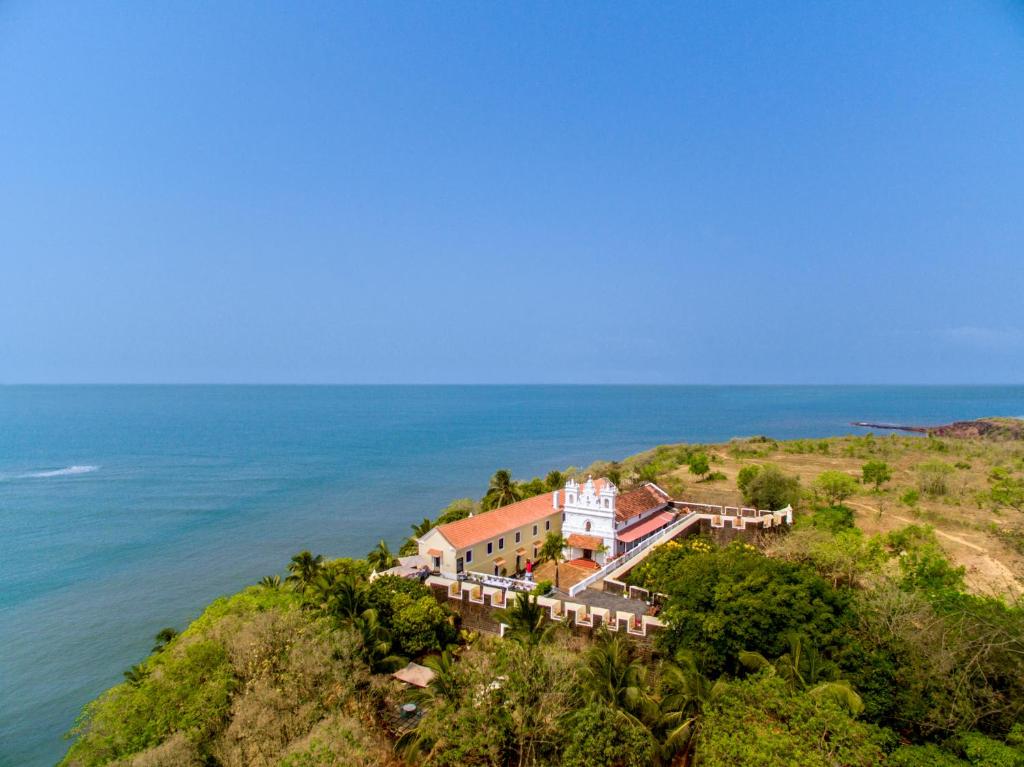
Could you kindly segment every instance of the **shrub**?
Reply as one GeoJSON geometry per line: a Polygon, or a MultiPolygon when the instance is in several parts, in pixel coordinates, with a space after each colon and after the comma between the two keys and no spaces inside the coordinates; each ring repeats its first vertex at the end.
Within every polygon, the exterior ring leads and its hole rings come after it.
{"type": "Polygon", "coordinates": [[[564,767],[647,767],[656,761],[657,745],[646,728],[630,720],[625,720],[614,710],[605,705],[592,703],[574,713],[571,718],[571,725],[565,736],[566,748],[559,763],[564,767]]]}
{"type": "Polygon", "coordinates": [[[869,484],[873,485],[876,491],[880,490],[881,485],[889,481],[892,476],[892,470],[886,462],[878,460],[872,460],[865,463],[862,467],[862,480],[865,484],[869,484]]]}
{"type": "Polygon", "coordinates": [[[738,480],[738,486],[742,482],[741,488],[745,502],[760,509],[775,510],[781,509],[788,505],[797,506],[800,498],[800,483],[797,477],[784,474],[777,466],[769,465],[753,472],[746,472],[753,467],[744,467],[738,480]]]}
{"type": "Polygon", "coordinates": [[[905,491],[900,497],[900,501],[905,505],[912,508],[919,502],[920,496],[919,492],[915,489],[912,488],[905,491]]]}
{"type": "Polygon", "coordinates": [[[917,466],[917,476],[918,486],[921,491],[932,498],[944,495],[949,491],[948,482],[950,477],[954,472],[954,468],[949,464],[939,461],[928,461],[917,466]]]}
{"type": "Polygon", "coordinates": [[[857,491],[857,482],[853,477],[841,471],[829,470],[820,474],[814,482],[814,490],[821,493],[831,506],[838,505],[857,491]]]}
{"type": "Polygon", "coordinates": [[[748,680],[731,683],[706,709],[696,748],[697,762],[704,767],[735,767],[739,765],[769,765],[784,764],[793,767],[874,767],[884,762],[884,754],[880,746],[883,739],[878,731],[855,720],[830,701],[814,699],[803,693],[794,691],[779,676],[759,676],[748,680]]]}

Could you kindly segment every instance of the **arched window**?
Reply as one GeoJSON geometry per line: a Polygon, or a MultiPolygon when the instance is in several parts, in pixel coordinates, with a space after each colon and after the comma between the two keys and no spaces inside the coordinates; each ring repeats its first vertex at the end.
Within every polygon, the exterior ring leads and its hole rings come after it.
{"type": "Polygon", "coordinates": [[[586,519],[585,524],[585,531],[590,533],[591,529],[591,521],[586,519]]]}

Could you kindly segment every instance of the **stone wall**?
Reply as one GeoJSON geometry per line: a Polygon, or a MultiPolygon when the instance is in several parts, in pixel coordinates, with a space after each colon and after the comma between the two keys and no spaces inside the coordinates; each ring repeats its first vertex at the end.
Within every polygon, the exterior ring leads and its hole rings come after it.
{"type": "MultiPolygon", "coordinates": [[[[546,608],[547,621],[562,624],[574,636],[592,638],[604,629],[620,633],[639,644],[642,654],[649,655],[653,652],[655,636],[664,628],[660,621],[650,616],[631,619],[620,612],[613,617],[609,611],[569,601],[539,597],[538,602],[546,608]]],[[[504,609],[503,604],[514,599],[514,593],[501,590],[482,587],[477,591],[471,586],[433,576],[428,582],[435,599],[458,614],[461,628],[497,635],[501,634],[500,616],[504,609]]]]}

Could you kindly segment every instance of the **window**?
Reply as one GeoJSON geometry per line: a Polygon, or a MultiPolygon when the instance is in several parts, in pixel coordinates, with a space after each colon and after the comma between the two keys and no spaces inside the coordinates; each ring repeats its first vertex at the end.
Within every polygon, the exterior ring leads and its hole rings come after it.
{"type": "Polygon", "coordinates": [[[550,530],[551,522],[550,520],[546,520],[545,525],[545,530],[550,530]]]}
{"type": "Polygon", "coordinates": [[[604,499],[604,506],[606,509],[609,508],[609,499],[605,498],[607,499],[604,499]]]}
{"type": "Polygon", "coordinates": [[[496,576],[500,575],[499,574],[499,566],[494,564],[493,573],[496,576]]]}
{"type": "Polygon", "coordinates": [[[533,534],[535,537],[538,533],[538,525],[534,524],[536,525],[533,525],[533,534]]]}
{"type": "Polygon", "coordinates": [[[533,558],[536,559],[538,555],[538,547],[534,546],[533,549],[533,558]]]}
{"type": "Polygon", "coordinates": [[[441,557],[435,556],[433,559],[433,566],[434,570],[439,570],[441,565],[441,557]]]}
{"type": "Polygon", "coordinates": [[[489,555],[493,553],[493,542],[488,542],[487,545],[487,554],[489,555]]]}
{"type": "Polygon", "coordinates": [[[470,564],[473,560],[473,551],[470,549],[465,552],[465,561],[470,564]]]}
{"type": "Polygon", "coordinates": [[[585,532],[590,532],[592,527],[591,522],[590,520],[586,520],[585,523],[585,532]]]}
{"type": "Polygon", "coordinates": [[[517,544],[521,542],[521,533],[522,532],[518,531],[515,534],[515,543],[518,543],[517,544]]]}
{"type": "Polygon", "coordinates": [[[504,537],[499,537],[498,542],[498,547],[499,551],[504,549],[504,537]]]}

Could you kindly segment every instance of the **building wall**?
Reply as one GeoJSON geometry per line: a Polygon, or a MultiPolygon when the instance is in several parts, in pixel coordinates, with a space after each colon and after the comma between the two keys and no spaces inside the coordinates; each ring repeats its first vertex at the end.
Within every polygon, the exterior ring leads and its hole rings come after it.
{"type": "Polygon", "coordinates": [[[534,542],[539,541],[537,548],[541,545],[549,532],[562,532],[561,511],[553,508],[550,514],[534,522],[512,528],[469,547],[455,549],[438,530],[432,530],[418,541],[418,554],[429,558],[428,550],[435,549],[443,551],[440,572],[447,577],[455,577],[458,570],[458,559],[462,557],[464,571],[488,574],[494,574],[497,559],[505,559],[504,565],[497,565],[499,575],[512,575],[516,570],[517,549],[524,548],[525,552],[519,559],[519,570],[524,569],[527,559],[537,560],[534,550],[534,542]],[[487,551],[487,543],[491,543],[491,553],[487,551]],[[503,538],[503,547],[498,546],[503,538]],[[520,540],[516,542],[517,532],[520,540]]]}
{"type": "MultiPolygon", "coordinates": [[[[593,480],[589,480],[581,486],[571,479],[565,486],[564,522],[562,526],[562,533],[566,537],[574,533],[593,536],[603,539],[607,553],[594,554],[593,558],[601,564],[616,552],[615,525],[615,507],[617,487],[607,482],[600,492],[596,490],[593,480]],[[589,521],[590,529],[586,529],[589,521]]],[[[571,549],[568,555],[570,559],[582,555],[582,550],[571,549]]]]}

